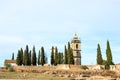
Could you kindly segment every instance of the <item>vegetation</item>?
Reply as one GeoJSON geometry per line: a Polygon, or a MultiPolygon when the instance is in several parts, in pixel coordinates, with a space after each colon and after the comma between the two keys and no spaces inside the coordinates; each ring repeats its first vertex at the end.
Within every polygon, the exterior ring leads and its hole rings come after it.
{"type": "Polygon", "coordinates": [[[88,69],[88,67],[83,65],[82,67],[81,65],[81,69],[85,69],[84,70],[88,69]]]}
{"type": "Polygon", "coordinates": [[[30,65],[30,61],[29,54],[29,49],[28,45],[26,45],[26,49],[24,51],[24,58],[23,62],[24,60],[24,65],[26,66],[30,65]]]}
{"type": "Polygon", "coordinates": [[[59,51],[58,56],[58,64],[63,64],[63,60],[64,62],[63,57],[63,53],[60,53],[59,51]]]}
{"type": "Polygon", "coordinates": [[[32,57],[32,65],[34,65],[35,66],[37,62],[36,59],[37,61],[36,55],[35,46],[33,46],[32,57]]]}
{"type": "Polygon", "coordinates": [[[109,65],[113,65],[112,56],[112,54],[109,41],[107,41],[107,47],[106,51],[107,61],[109,65]]]}
{"type": "Polygon", "coordinates": [[[21,55],[22,55],[20,50],[18,50],[17,59],[16,58],[17,65],[22,65],[22,59],[21,55]]]}
{"type": "Polygon", "coordinates": [[[106,55],[107,59],[108,60],[103,60],[102,57],[100,46],[98,43],[97,54],[97,64],[101,65],[105,65],[105,69],[109,69],[110,67],[110,65],[114,65],[113,61],[112,60],[112,54],[109,41],[107,41],[106,55]]]}
{"type": "Polygon", "coordinates": [[[54,55],[55,53],[54,57],[55,55],[54,65],[57,65],[58,63],[58,50],[56,46],[55,48],[55,52],[54,55]]]}
{"type": "MultiPolygon", "coordinates": [[[[22,65],[27,66],[34,65],[35,67],[38,63],[38,65],[42,65],[43,66],[46,62],[47,64],[47,59],[48,59],[45,55],[44,47],[41,47],[41,50],[39,50],[38,57],[37,59],[36,54],[35,46],[33,46],[32,53],[31,55],[31,49],[29,52],[29,48],[27,44],[26,47],[23,53],[23,49],[22,48],[19,50],[18,51],[16,61],[17,65],[22,66],[22,65]]],[[[63,53],[59,52],[58,51],[57,47],[56,46],[54,50],[54,47],[52,47],[51,54],[51,65],[64,64],[74,64],[73,53],[71,46],[70,48],[70,44],[68,41],[68,47],[65,46],[64,56],[63,53]]]]}
{"type": "Polygon", "coordinates": [[[41,47],[41,65],[43,66],[45,63],[45,58],[44,47],[41,47]]]}
{"type": "Polygon", "coordinates": [[[42,64],[41,63],[40,58],[40,51],[39,49],[38,58],[38,65],[42,64]]]}
{"type": "Polygon", "coordinates": [[[27,44],[26,47],[24,51],[24,53],[22,48],[19,50],[18,51],[16,61],[17,65],[22,66],[22,65],[27,66],[34,65],[35,67],[38,63],[39,66],[40,64],[45,65],[43,64],[47,63],[47,57],[45,55],[44,51],[44,47],[41,47],[41,54],[39,49],[38,57],[37,59],[35,47],[34,45],[32,50],[33,51],[29,50],[29,48],[27,44]]]}
{"type": "Polygon", "coordinates": [[[102,65],[103,61],[101,51],[100,45],[98,43],[97,52],[97,64],[102,65]]]}
{"type": "Polygon", "coordinates": [[[72,50],[70,46],[70,43],[68,41],[68,47],[67,52],[68,58],[67,56],[68,60],[68,64],[74,64],[74,61],[73,54],[72,50]]]}
{"type": "Polygon", "coordinates": [[[52,45],[51,54],[51,65],[54,65],[54,47],[52,45]]]}
{"type": "Polygon", "coordinates": [[[63,58],[63,53],[59,52],[58,51],[57,46],[54,50],[54,47],[52,47],[51,52],[51,65],[55,65],[56,66],[58,64],[63,64],[64,59],[63,58]]]}
{"type": "Polygon", "coordinates": [[[67,51],[66,45],[65,44],[64,53],[64,64],[68,64],[68,62],[67,51]]]}
{"type": "Polygon", "coordinates": [[[10,67],[9,70],[9,72],[14,72],[14,68],[12,67],[10,67]]]}
{"type": "Polygon", "coordinates": [[[12,53],[12,60],[14,60],[14,53],[12,53]]]}
{"type": "Polygon", "coordinates": [[[4,61],[4,65],[7,70],[10,66],[6,61],[4,61]]]}
{"type": "Polygon", "coordinates": [[[32,61],[31,50],[29,52],[29,65],[33,64],[32,63],[32,61]]]}

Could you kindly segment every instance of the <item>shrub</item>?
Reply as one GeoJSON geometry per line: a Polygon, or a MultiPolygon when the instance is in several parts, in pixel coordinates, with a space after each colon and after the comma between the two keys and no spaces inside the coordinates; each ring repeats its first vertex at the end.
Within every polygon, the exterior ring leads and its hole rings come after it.
{"type": "Polygon", "coordinates": [[[14,72],[14,68],[12,67],[10,67],[9,70],[9,72],[14,72]]]}
{"type": "Polygon", "coordinates": [[[82,67],[80,68],[85,70],[89,68],[86,66],[80,66],[82,67]]]}

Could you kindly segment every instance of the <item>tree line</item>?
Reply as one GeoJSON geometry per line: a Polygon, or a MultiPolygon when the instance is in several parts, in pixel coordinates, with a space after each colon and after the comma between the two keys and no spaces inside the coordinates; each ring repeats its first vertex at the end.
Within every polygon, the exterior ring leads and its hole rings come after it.
{"type": "MultiPolygon", "coordinates": [[[[36,56],[36,52],[35,47],[34,45],[32,50],[29,50],[29,48],[27,44],[25,50],[22,49],[22,48],[18,50],[16,61],[17,65],[22,66],[23,65],[24,66],[28,66],[33,65],[34,66],[38,65],[42,65],[42,66],[48,62],[48,56],[45,56],[45,54],[44,47],[40,47],[42,48],[38,51],[38,57],[36,56]]],[[[72,48],[70,46],[70,42],[68,42],[68,46],[65,45],[64,53],[60,52],[59,53],[57,47],[54,47],[52,46],[50,58],[50,61],[51,65],[57,66],[55,65],[60,64],[74,64],[74,60],[72,48]]],[[[14,52],[12,55],[12,60],[14,60],[14,52]]]]}
{"type": "Polygon", "coordinates": [[[16,61],[17,65],[22,66],[22,65],[26,66],[30,66],[31,65],[36,66],[37,64],[40,65],[45,65],[43,64],[47,63],[47,56],[45,56],[45,54],[44,47],[40,47],[42,48],[40,49],[38,55],[38,59],[36,56],[36,52],[35,47],[34,45],[32,50],[29,50],[29,48],[27,44],[25,50],[22,49],[22,48],[19,50],[18,51],[16,61]]]}
{"type": "Polygon", "coordinates": [[[101,65],[105,65],[105,68],[108,69],[110,68],[110,65],[114,65],[112,58],[112,54],[109,41],[107,41],[106,55],[107,59],[108,60],[104,60],[102,57],[101,48],[100,49],[100,44],[98,44],[97,49],[97,64],[101,65]]]}
{"type": "Polygon", "coordinates": [[[70,46],[70,42],[68,42],[68,44],[67,48],[65,44],[64,51],[64,56],[63,53],[58,52],[58,51],[57,47],[53,48],[55,47],[52,47],[51,52],[51,65],[64,64],[74,64],[74,60],[72,48],[70,46]]]}

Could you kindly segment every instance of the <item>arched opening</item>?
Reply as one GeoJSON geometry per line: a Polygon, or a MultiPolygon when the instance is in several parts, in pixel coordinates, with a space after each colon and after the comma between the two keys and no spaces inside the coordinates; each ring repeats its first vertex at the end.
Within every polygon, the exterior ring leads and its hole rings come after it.
{"type": "Polygon", "coordinates": [[[78,44],[76,44],[76,49],[78,49],[78,44]]]}

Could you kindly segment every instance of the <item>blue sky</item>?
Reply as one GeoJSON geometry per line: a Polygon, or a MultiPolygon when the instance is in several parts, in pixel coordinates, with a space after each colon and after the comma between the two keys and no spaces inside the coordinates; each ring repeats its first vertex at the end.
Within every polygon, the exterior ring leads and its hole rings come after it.
{"type": "Polygon", "coordinates": [[[29,46],[31,50],[34,44],[35,45],[37,51],[39,50],[41,46],[44,46],[46,54],[49,56],[51,46],[57,46],[59,50],[59,51],[63,52],[64,50],[64,45],[69,41],[71,41],[76,32],[78,36],[82,43],[82,53],[81,51],[82,57],[82,64],[96,64],[96,52],[97,44],[100,43],[103,57],[105,60],[106,58],[105,52],[106,48],[106,41],[109,40],[110,42],[113,57],[113,61],[116,63],[120,63],[120,36],[119,38],[120,32],[120,0],[0,0],[0,66],[3,66],[3,63],[4,59],[11,59],[11,55],[13,51],[14,52],[16,57],[17,53],[17,50],[21,48],[21,47],[24,49],[27,43],[29,46]]]}

